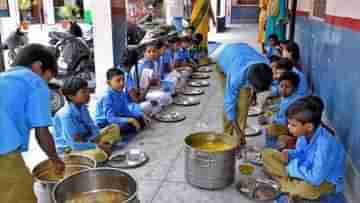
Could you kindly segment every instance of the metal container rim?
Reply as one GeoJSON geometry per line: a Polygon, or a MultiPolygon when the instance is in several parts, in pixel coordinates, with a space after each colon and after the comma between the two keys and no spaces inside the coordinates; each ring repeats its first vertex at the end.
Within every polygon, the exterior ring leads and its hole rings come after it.
{"type": "Polygon", "coordinates": [[[94,171],[101,171],[99,170],[108,171],[106,170],[116,171],[120,172],[132,179],[134,180],[135,188],[135,192],[125,201],[121,203],[127,203],[133,200],[137,197],[138,189],[138,185],[135,179],[136,178],[134,178],[124,171],[119,169],[108,167],[100,167],[102,168],[97,168],[87,169],[79,172],[75,174],[69,176],[56,183],[51,193],[51,197],[54,202],[54,203],[58,203],[56,200],[55,196],[55,192],[56,190],[59,186],[62,183],[76,175],[80,175],[80,174],[89,172],[94,171]]]}

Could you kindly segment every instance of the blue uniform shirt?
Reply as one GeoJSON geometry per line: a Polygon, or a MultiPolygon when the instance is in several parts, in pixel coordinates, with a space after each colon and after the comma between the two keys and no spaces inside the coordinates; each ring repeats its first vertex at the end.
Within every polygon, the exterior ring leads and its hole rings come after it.
{"type": "Polygon", "coordinates": [[[54,131],[54,135],[57,151],[62,152],[66,147],[70,147],[75,150],[80,150],[85,149],[94,148],[97,146],[89,141],[95,139],[99,134],[99,130],[92,119],[90,115],[86,105],[83,105],[79,107],[72,103],[68,103],[56,113],[53,119],[54,131]],[[75,142],[74,136],[78,134],[81,135],[84,142],[75,142]]]}
{"type": "Polygon", "coordinates": [[[237,114],[237,106],[238,96],[241,88],[247,87],[248,83],[248,75],[249,67],[254,64],[263,63],[267,63],[265,57],[260,54],[255,50],[246,44],[240,43],[236,44],[230,45],[222,50],[227,53],[225,56],[234,60],[225,61],[230,64],[225,65],[224,73],[226,76],[226,83],[224,99],[224,109],[226,114],[229,121],[233,121],[236,120],[237,114]],[[227,49],[232,50],[229,53],[227,49]]]}
{"type": "Polygon", "coordinates": [[[273,80],[271,87],[271,96],[278,96],[279,94],[278,88],[279,86],[279,81],[277,80],[273,80]]]}
{"type": "MultiPolygon", "coordinates": [[[[304,74],[296,68],[293,68],[292,71],[298,75],[300,81],[298,87],[296,91],[296,95],[303,97],[308,95],[308,87],[304,74]]],[[[273,83],[272,87],[271,88],[271,95],[274,96],[278,96],[279,94],[279,83],[273,83]]]]}
{"type": "Polygon", "coordinates": [[[27,151],[29,142],[30,131],[32,128],[43,127],[47,127],[51,125],[50,96],[47,84],[42,78],[27,68],[23,67],[16,67],[9,71],[0,73],[0,91],[1,95],[0,104],[0,110],[1,114],[0,119],[0,130],[1,134],[0,143],[0,154],[6,154],[17,150],[22,151],[27,151]]]}
{"type": "Polygon", "coordinates": [[[308,88],[307,81],[306,81],[304,73],[303,73],[296,68],[295,67],[291,70],[298,75],[300,80],[297,91],[297,95],[302,96],[307,96],[308,94],[308,88]]]}
{"type": "Polygon", "coordinates": [[[345,164],[346,154],[343,147],[330,132],[323,128],[319,127],[309,142],[307,140],[304,136],[299,137],[297,141],[296,148],[288,151],[289,157],[289,163],[287,167],[287,171],[290,177],[298,178],[314,186],[318,186],[325,181],[334,184],[337,192],[342,192],[344,188],[343,182],[345,171],[345,164]]]}
{"type": "Polygon", "coordinates": [[[286,113],[289,106],[299,98],[299,96],[295,93],[294,92],[291,96],[284,98],[286,97],[283,97],[281,98],[279,107],[280,107],[278,112],[274,115],[273,120],[274,123],[279,124],[286,125],[287,123],[287,118],[286,113]]]}
{"type": "Polygon", "coordinates": [[[127,72],[123,66],[121,65],[120,65],[116,67],[124,72],[125,84],[126,88],[124,89],[127,91],[129,91],[136,87],[136,80],[133,73],[132,69],[131,67],[130,72],[127,72]]]}
{"type": "Polygon", "coordinates": [[[190,59],[190,54],[188,50],[184,48],[180,48],[182,49],[179,49],[175,52],[174,57],[174,61],[177,62],[183,63],[184,62],[188,62],[190,59]]]}
{"type": "Polygon", "coordinates": [[[108,88],[104,94],[99,100],[96,105],[96,124],[101,127],[104,127],[110,124],[122,124],[127,123],[129,117],[143,117],[143,112],[139,110],[141,109],[138,104],[130,103],[128,102],[127,95],[123,92],[116,91],[110,88],[108,88]],[[139,106],[136,109],[135,106],[139,106]]]}

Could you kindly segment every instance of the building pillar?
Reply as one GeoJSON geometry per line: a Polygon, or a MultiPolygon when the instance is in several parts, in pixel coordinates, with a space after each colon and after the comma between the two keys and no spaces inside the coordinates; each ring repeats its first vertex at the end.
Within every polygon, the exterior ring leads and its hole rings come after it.
{"type": "Polygon", "coordinates": [[[127,34],[126,11],[126,0],[104,0],[98,1],[92,5],[93,11],[94,41],[95,66],[96,76],[96,92],[98,93],[102,92],[106,87],[106,71],[111,68],[120,63],[120,59],[121,55],[127,46],[127,34]]]}
{"type": "Polygon", "coordinates": [[[50,0],[43,0],[43,6],[44,16],[44,20],[45,24],[46,24],[50,25],[55,24],[55,12],[54,1],[52,0],[48,1],[50,0]]]}

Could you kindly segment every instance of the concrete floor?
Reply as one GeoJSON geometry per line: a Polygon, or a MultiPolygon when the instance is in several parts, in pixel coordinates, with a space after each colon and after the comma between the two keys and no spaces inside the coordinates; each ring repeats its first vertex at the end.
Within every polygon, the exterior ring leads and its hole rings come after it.
{"type": "MultiPolygon", "coordinates": [[[[151,160],[141,168],[125,170],[136,179],[139,187],[139,198],[141,202],[148,203],[156,203],[165,202],[178,203],[189,202],[193,203],[208,202],[220,203],[224,202],[231,203],[240,202],[245,203],[249,201],[238,194],[233,185],[228,187],[223,190],[212,191],[202,190],[195,188],[186,183],[184,175],[184,138],[191,133],[202,131],[216,131],[220,132],[222,128],[222,116],[223,96],[219,85],[213,72],[210,81],[211,85],[204,89],[206,93],[201,96],[201,105],[190,107],[183,107],[171,106],[168,108],[184,113],[187,117],[185,121],[179,123],[171,124],[159,123],[154,121],[152,125],[135,137],[126,148],[139,147],[147,152],[151,160]]],[[[230,28],[225,34],[210,34],[210,40],[222,42],[248,42],[255,45],[256,25],[244,25],[230,28]]],[[[31,138],[30,151],[23,154],[26,162],[30,169],[46,157],[39,148],[35,140],[31,138]]],[[[261,145],[262,139],[259,137],[249,139],[250,143],[261,145]]],[[[255,123],[254,119],[249,123],[255,123]]]]}
{"type": "MultiPolygon", "coordinates": [[[[202,131],[216,131],[220,132],[222,129],[222,119],[223,97],[221,89],[214,73],[212,73],[210,81],[211,85],[203,89],[207,92],[203,96],[198,96],[201,100],[201,104],[197,106],[187,107],[170,106],[169,108],[184,113],[187,117],[185,121],[178,123],[171,124],[159,123],[155,121],[146,129],[142,132],[138,134],[126,148],[138,147],[144,150],[150,157],[150,161],[141,168],[125,170],[137,180],[139,191],[139,198],[142,203],[211,203],[250,203],[250,201],[240,195],[235,189],[234,184],[222,190],[210,191],[198,189],[191,186],[185,181],[184,172],[184,138],[191,133],[202,131]]],[[[256,42],[257,34],[257,25],[236,25],[229,28],[226,33],[219,34],[211,33],[209,40],[225,43],[240,42],[246,42],[257,48],[259,48],[256,42]]],[[[30,169],[46,157],[41,151],[32,136],[29,152],[23,154],[26,162],[30,169]]],[[[263,146],[264,140],[262,136],[258,137],[248,138],[248,145],[263,146]]],[[[257,125],[256,119],[250,117],[249,125],[253,126],[257,125]]],[[[221,47],[212,54],[216,57],[221,47]]],[[[96,98],[94,97],[90,105],[92,108],[96,98]]],[[[240,176],[237,172],[235,180],[239,180],[240,176]]]]}

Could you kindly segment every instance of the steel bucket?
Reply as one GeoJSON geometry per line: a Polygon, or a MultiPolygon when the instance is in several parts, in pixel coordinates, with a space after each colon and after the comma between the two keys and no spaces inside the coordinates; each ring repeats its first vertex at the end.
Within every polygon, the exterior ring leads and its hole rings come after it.
{"type": "MultiPolygon", "coordinates": [[[[51,203],[52,201],[51,195],[54,187],[61,179],[57,180],[57,178],[53,178],[53,181],[45,176],[51,176],[51,173],[54,173],[54,169],[50,160],[46,160],[41,162],[32,170],[32,174],[35,180],[34,185],[34,192],[37,198],[37,203],[51,203]]],[[[88,157],[79,155],[67,155],[63,157],[66,167],[65,176],[69,175],[88,169],[96,167],[96,161],[88,157]]]]}
{"type": "Polygon", "coordinates": [[[220,189],[225,187],[233,183],[235,174],[235,153],[238,140],[236,137],[223,134],[216,133],[210,132],[200,132],[189,135],[185,139],[185,177],[188,183],[194,186],[204,189],[220,189]],[[227,150],[222,151],[210,152],[199,149],[195,147],[200,143],[215,142],[213,141],[220,140],[230,146],[227,150]]]}

